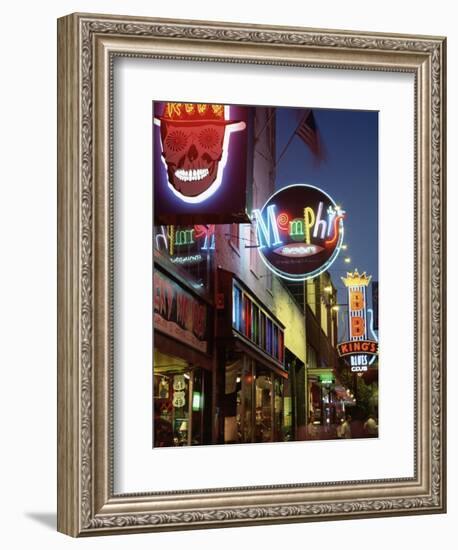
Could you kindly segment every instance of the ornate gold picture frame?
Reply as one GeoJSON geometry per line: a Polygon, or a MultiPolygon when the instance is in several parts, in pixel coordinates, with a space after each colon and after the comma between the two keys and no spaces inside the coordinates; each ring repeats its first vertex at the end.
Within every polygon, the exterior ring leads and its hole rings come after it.
{"type": "Polygon", "coordinates": [[[446,512],[445,353],[445,37],[410,36],[298,28],[86,14],[73,14],[58,20],[58,492],[58,530],[73,537],[138,532],[205,528],[446,512]],[[337,481],[331,475],[329,481],[316,483],[273,484],[264,486],[190,489],[119,494],[114,491],[114,376],[113,281],[116,276],[113,247],[116,218],[113,208],[113,61],[119,57],[256,65],[399,73],[410,73],[414,79],[414,242],[410,243],[414,250],[414,421],[413,448],[414,476],[405,478],[337,481]]]}

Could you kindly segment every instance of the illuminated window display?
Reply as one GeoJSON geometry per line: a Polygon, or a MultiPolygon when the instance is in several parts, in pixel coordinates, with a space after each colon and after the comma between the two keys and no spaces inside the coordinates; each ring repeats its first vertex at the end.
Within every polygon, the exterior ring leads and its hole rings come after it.
{"type": "Polygon", "coordinates": [[[204,396],[203,379],[200,367],[190,365],[179,358],[163,354],[155,349],[154,358],[155,362],[154,377],[154,439],[156,447],[164,447],[202,444],[204,396]]]}
{"type": "Polygon", "coordinates": [[[227,360],[225,371],[224,443],[238,443],[284,441],[288,440],[287,431],[284,427],[284,411],[286,407],[291,415],[291,409],[284,406],[284,379],[242,353],[227,360]]]}
{"type": "Polygon", "coordinates": [[[225,372],[225,406],[224,439],[224,443],[243,443],[252,441],[253,421],[253,383],[254,379],[251,362],[242,355],[239,355],[227,361],[225,372]]]}

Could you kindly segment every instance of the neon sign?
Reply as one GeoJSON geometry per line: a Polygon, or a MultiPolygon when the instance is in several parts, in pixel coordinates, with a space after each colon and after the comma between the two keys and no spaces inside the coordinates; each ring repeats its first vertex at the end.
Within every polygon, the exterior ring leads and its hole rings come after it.
{"type": "Polygon", "coordinates": [[[362,372],[367,371],[368,367],[375,361],[378,353],[378,342],[372,327],[373,315],[372,310],[367,308],[366,290],[372,278],[365,273],[359,274],[356,269],[354,273],[347,273],[347,277],[341,278],[348,291],[348,319],[349,341],[338,343],[337,350],[340,357],[345,357],[349,362],[352,372],[362,372]],[[370,339],[369,330],[374,339],[370,339]],[[368,322],[368,313],[371,317],[368,322]]]}
{"type": "Polygon", "coordinates": [[[161,159],[166,170],[169,189],[177,197],[187,203],[199,203],[207,199],[216,192],[221,184],[225,167],[227,162],[229,141],[231,133],[244,130],[246,126],[244,121],[230,119],[228,106],[217,104],[169,103],[165,104],[162,116],[157,116],[154,121],[160,128],[161,150],[161,159]]]}
{"type": "Polygon", "coordinates": [[[215,249],[215,224],[211,225],[177,226],[172,225],[166,226],[163,225],[156,228],[155,233],[156,250],[165,252],[172,263],[185,266],[199,263],[207,259],[209,253],[213,253],[215,249]]]}
{"type": "Polygon", "coordinates": [[[261,210],[254,210],[252,217],[256,224],[258,251],[266,266],[277,275],[288,280],[301,281],[313,278],[329,268],[339,253],[343,241],[345,213],[328,194],[316,187],[304,184],[298,184],[283,188],[272,195],[261,210]]]}

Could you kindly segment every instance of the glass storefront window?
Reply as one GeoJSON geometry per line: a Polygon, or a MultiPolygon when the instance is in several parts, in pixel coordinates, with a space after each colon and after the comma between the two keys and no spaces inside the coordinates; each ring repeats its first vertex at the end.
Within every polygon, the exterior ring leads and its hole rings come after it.
{"type": "Polygon", "coordinates": [[[242,443],[251,442],[252,438],[252,384],[253,378],[251,368],[251,363],[247,358],[242,355],[238,355],[227,361],[225,375],[224,439],[225,443],[242,443]]]}
{"type": "Polygon", "coordinates": [[[227,357],[225,369],[225,394],[223,410],[224,420],[224,443],[233,443],[287,441],[292,438],[292,404],[290,394],[287,400],[285,391],[290,392],[290,387],[284,385],[288,382],[273,373],[270,369],[240,352],[227,357]]]}
{"type": "Polygon", "coordinates": [[[203,394],[202,371],[199,367],[191,365],[182,359],[162,353],[155,348],[154,353],[153,380],[154,432],[153,447],[161,447],[195,445],[202,444],[203,403],[203,394]]]}
{"type": "Polygon", "coordinates": [[[274,379],[274,411],[275,441],[284,441],[284,384],[283,379],[276,377],[274,379]]]}
{"type": "Polygon", "coordinates": [[[266,442],[273,441],[273,388],[272,373],[267,369],[262,368],[258,365],[256,370],[255,399],[256,412],[254,442],[266,442]]]}

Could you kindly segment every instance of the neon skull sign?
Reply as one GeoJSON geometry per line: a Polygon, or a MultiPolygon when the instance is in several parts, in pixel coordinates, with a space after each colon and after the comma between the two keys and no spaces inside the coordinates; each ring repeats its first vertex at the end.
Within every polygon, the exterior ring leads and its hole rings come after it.
{"type": "Polygon", "coordinates": [[[160,127],[162,150],[162,159],[167,170],[167,177],[169,186],[176,196],[186,202],[201,202],[213,194],[220,185],[224,168],[227,158],[227,152],[228,140],[231,132],[245,129],[245,123],[241,121],[228,120],[225,116],[225,109],[224,105],[210,104],[165,103],[164,115],[154,120],[160,127]]]}

